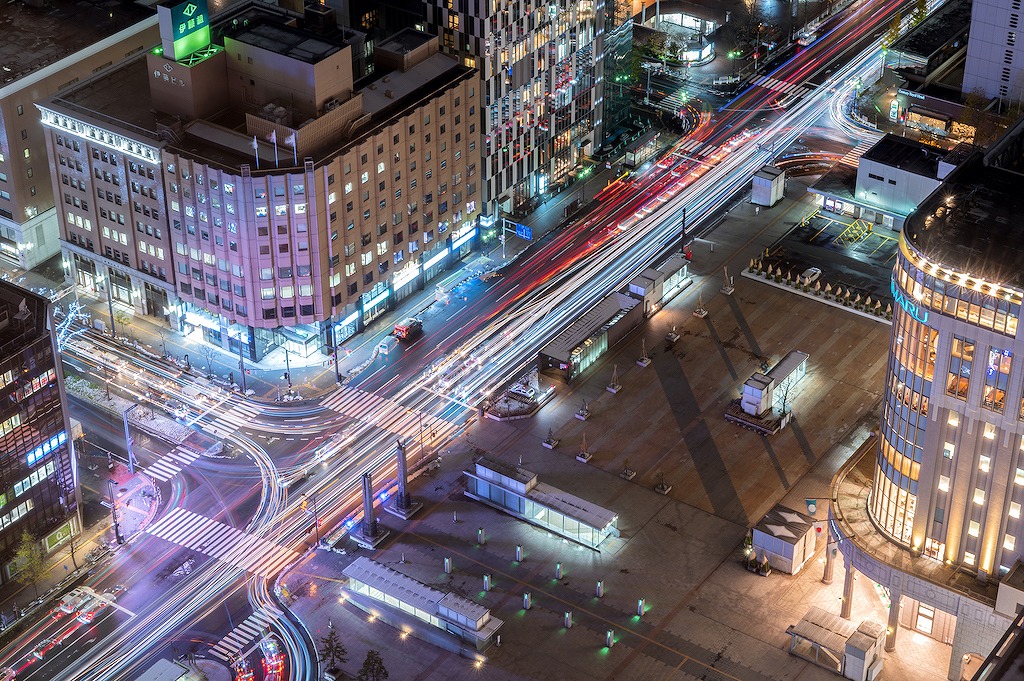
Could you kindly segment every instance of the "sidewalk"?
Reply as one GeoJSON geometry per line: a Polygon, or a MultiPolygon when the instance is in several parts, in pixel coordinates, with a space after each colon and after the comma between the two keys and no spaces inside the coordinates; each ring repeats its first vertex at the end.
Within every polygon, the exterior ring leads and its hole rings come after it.
{"type": "Polygon", "coordinates": [[[5,630],[24,620],[31,621],[35,612],[50,609],[52,598],[94,573],[94,566],[119,548],[114,532],[107,481],[111,481],[117,505],[118,528],[126,544],[152,521],[159,507],[160,494],[153,481],[140,472],[130,473],[126,465],[115,461],[112,468],[108,470],[107,458],[101,454],[81,458],[79,475],[83,491],[81,508],[83,513],[84,529],[74,539],[74,559],[70,552],[71,544],[67,543],[48,557],[46,574],[34,587],[14,581],[0,586],[0,611],[5,630]]]}

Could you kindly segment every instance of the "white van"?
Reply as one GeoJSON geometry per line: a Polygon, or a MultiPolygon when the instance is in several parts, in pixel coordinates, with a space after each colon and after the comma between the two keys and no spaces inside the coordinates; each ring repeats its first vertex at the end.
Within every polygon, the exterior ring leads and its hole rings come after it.
{"type": "Polygon", "coordinates": [[[399,342],[398,338],[393,335],[388,335],[378,344],[377,349],[378,353],[385,356],[396,350],[398,348],[399,342]]]}

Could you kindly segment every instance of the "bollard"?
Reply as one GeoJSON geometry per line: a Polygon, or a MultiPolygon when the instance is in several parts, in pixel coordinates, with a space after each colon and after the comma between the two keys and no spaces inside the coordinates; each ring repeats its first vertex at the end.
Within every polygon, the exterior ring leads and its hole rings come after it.
{"type": "Polygon", "coordinates": [[[452,574],[452,561],[451,557],[444,557],[444,568],[445,574],[452,574]]]}
{"type": "Polygon", "coordinates": [[[517,543],[515,550],[515,562],[522,562],[522,545],[517,543]]]}
{"type": "Polygon", "coordinates": [[[557,580],[561,580],[563,577],[563,571],[562,564],[560,561],[556,562],[555,577],[557,580]]]}
{"type": "Polygon", "coordinates": [[[452,522],[454,523],[458,523],[458,520],[457,511],[453,511],[452,522]]]}
{"type": "Polygon", "coordinates": [[[525,592],[523,595],[523,610],[530,610],[532,606],[532,594],[529,592],[525,592]]]}
{"type": "Polygon", "coordinates": [[[639,598],[637,605],[637,616],[641,618],[644,614],[645,608],[645,598],[639,598]]]}
{"type": "Polygon", "coordinates": [[[605,647],[610,648],[614,645],[614,630],[610,629],[606,633],[605,647]]]}
{"type": "Polygon", "coordinates": [[[483,527],[478,527],[478,544],[482,545],[486,544],[485,531],[483,527]]]}
{"type": "Polygon", "coordinates": [[[564,627],[567,629],[572,627],[573,621],[573,611],[565,611],[564,616],[564,627]]]}
{"type": "Polygon", "coordinates": [[[491,588],[491,575],[487,574],[483,575],[484,591],[489,592],[491,588]]]}
{"type": "Polygon", "coordinates": [[[596,583],[595,596],[598,598],[602,598],[604,594],[603,580],[598,580],[596,583]]]}

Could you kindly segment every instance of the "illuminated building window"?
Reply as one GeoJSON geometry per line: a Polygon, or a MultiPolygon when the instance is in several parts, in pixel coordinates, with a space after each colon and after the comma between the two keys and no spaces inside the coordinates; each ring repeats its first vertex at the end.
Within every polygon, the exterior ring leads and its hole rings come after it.
{"type": "Polygon", "coordinates": [[[973,500],[976,505],[983,505],[985,500],[985,494],[984,490],[976,488],[974,494],[973,500]]]}
{"type": "Polygon", "coordinates": [[[974,553],[969,552],[965,552],[964,557],[964,563],[968,565],[974,565],[976,559],[974,553]]]}
{"type": "Polygon", "coordinates": [[[983,396],[983,406],[994,411],[1002,412],[1005,405],[1005,394],[1012,363],[1013,355],[1010,350],[992,346],[989,350],[985,379],[985,386],[983,396]]]}
{"type": "Polygon", "coordinates": [[[1009,517],[1017,519],[1020,517],[1021,507],[1019,503],[1015,502],[1011,502],[1009,509],[1009,517]]]}
{"type": "Polygon", "coordinates": [[[947,492],[949,488],[949,478],[946,476],[940,476],[938,485],[938,489],[943,492],[947,492]]]}
{"type": "Polygon", "coordinates": [[[983,472],[988,473],[990,469],[990,458],[983,455],[979,457],[979,470],[983,472]]]}
{"type": "Polygon", "coordinates": [[[1004,548],[1009,551],[1013,551],[1015,547],[1015,538],[1011,535],[1006,535],[1004,542],[1004,548]]]}
{"type": "Polygon", "coordinates": [[[1015,474],[1015,478],[1014,482],[1018,485],[1024,485],[1024,469],[1017,468],[1015,474]]]}
{"type": "Polygon", "coordinates": [[[976,521],[971,521],[969,525],[968,535],[974,537],[978,537],[980,530],[980,524],[976,521]]]}
{"type": "Polygon", "coordinates": [[[950,443],[946,442],[944,445],[943,453],[944,457],[948,459],[952,459],[955,449],[954,445],[950,443]]]}
{"type": "Polygon", "coordinates": [[[973,340],[954,335],[950,355],[950,362],[946,390],[947,394],[962,400],[966,400],[967,396],[972,367],[975,344],[973,340]]]}

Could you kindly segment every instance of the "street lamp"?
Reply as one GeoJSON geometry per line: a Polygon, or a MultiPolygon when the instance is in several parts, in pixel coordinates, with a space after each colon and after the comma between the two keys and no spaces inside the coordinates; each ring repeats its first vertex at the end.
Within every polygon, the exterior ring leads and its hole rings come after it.
{"type": "Polygon", "coordinates": [[[290,395],[292,388],[292,384],[290,376],[290,365],[289,352],[286,346],[282,345],[283,350],[284,348],[286,363],[286,372],[284,377],[287,381],[288,385],[288,391],[290,395]]]}
{"type": "Polygon", "coordinates": [[[107,298],[111,329],[111,336],[116,339],[116,333],[115,320],[111,293],[110,289],[112,281],[112,277],[108,267],[107,272],[99,278],[99,281],[103,283],[107,298]]]}
{"type": "Polygon", "coordinates": [[[118,544],[124,544],[124,538],[121,533],[117,513],[117,502],[114,489],[115,481],[112,479],[108,479],[108,491],[111,501],[111,508],[113,525],[115,533],[115,538],[118,544]]]}

